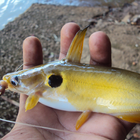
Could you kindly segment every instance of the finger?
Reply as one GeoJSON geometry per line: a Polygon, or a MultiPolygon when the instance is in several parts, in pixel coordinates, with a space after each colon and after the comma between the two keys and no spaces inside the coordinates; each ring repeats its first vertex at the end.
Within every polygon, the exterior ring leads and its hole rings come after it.
{"type": "Polygon", "coordinates": [[[90,63],[96,65],[112,66],[111,65],[111,44],[109,39],[107,35],[103,32],[99,31],[100,32],[96,32],[91,35],[89,39],[90,55],[91,59],[90,57],[90,63]]]}
{"type": "Polygon", "coordinates": [[[42,48],[41,44],[38,38],[32,36],[27,38],[26,38],[23,43],[23,57],[24,69],[31,68],[29,67],[35,66],[41,64],[42,64],[43,61],[42,48]]]}
{"type": "MultiPolygon", "coordinates": [[[[42,51],[41,43],[40,43],[39,39],[38,39],[35,37],[31,36],[31,37],[26,38],[23,43],[23,61],[24,65],[23,68],[26,69],[31,67],[34,66],[41,64],[42,64],[43,60],[42,51]]],[[[25,103],[27,96],[23,95],[21,95],[20,98],[20,107],[21,111],[23,108],[25,111],[24,105],[25,107],[25,103]]]]}
{"type": "Polygon", "coordinates": [[[61,59],[65,58],[66,55],[68,51],[70,45],[75,35],[80,29],[80,27],[75,23],[71,23],[73,22],[69,23],[68,23],[63,26],[61,30],[61,39],[60,52],[59,59],[61,59]]]}

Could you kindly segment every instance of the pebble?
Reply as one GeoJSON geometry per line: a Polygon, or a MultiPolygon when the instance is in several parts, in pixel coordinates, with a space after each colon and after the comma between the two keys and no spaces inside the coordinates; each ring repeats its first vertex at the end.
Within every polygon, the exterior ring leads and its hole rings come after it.
{"type": "Polygon", "coordinates": [[[140,45],[136,44],[135,43],[135,47],[138,47],[140,45]]]}
{"type": "Polygon", "coordinates": [[[135,66],[137,65],[137,62],[132,62],[132,65],[135,66]]]}
{"type": "Polygon", "coordinates": [[[11,127],[7,127],[7,130],[10,131],[11,131],[11,127]]]}
{"type": "Polygon", "coordinates": [[[121,22],[128,23],[130,23],[131,15],[128,13],[122,20],[121,22]]]}
{"type": "Polygon", "coordinates": [[[103,21],[102,19],[99,19],[96,25],[96,27],[100,27],[102,25],[103,21]]]}

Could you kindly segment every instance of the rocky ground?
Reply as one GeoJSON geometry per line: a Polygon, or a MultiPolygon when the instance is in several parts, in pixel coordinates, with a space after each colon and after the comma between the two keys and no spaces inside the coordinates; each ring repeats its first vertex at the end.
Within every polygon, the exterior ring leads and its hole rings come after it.
{"type": "MultiPolygon", "coordinates": [[[[43,5],[35,4],[31,6],[28,10],[13,21],[7,24],[4,29],[0,31],[0,80],[3,75],[9,72],[15,71],[19,66],[22,62],[22,43],[25,38],[31,35],[37,36],[40,40],[42,44],[43,48],[44,58],[44,63],[46,63],[53,60],[58,59],[59,50],[60,42],[60,31],[63,25],[68,22],[74,22],[78,23],[81,28],[83,28],[90,24],[90,27],[87,32],[84,44],[84,51],[83,55],[82,62],[88,63],[89,59],[88,38],[90,34],[96,31],[104,31],[110,38],[112,46],[112,64],[113,66],[137,72],[140,72],[140,16],[140,2],[134,2],[131,4],[126,4],[122,7],[115,8],[107,7],[73,7],[63,6],[43,5]]],[[[10,120],[15,120],[18,110],[18,106],[13,104],[13,100],[14,101],[18,102],[19,94],[11,94],[11,92],[7,92],[3,95],[11,99],[9,102],[7,99],[0,98],[0,118],[4,118],[10,120]]],[[[125,139],[130,140],[136,140],[140,139],[140,127],[138,124],[125,139]]],[[[13,125],[4,122],[0,122],[0,138],[7,133],[12,129],[13,125]]]]}

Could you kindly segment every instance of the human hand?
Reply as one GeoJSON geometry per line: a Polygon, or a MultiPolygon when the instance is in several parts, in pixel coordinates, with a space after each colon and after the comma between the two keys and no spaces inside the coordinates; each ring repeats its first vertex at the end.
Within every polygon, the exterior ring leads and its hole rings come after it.
{"type": "MultiPolygon", "coordinates": [[[[80,135],[81,134],[71,133],[71,134],[52,131],[41,129],[30,127],[19,125],[15,125],[11,132],[2,139],[31,139],[38,140],[55,139],[59,140],[63,139],[70,140],[76,139],[85,140],[85,139],[92,140],[90,139],[99,140],[105,140],[109,139],[114,140],[124,140],[127,134],[132,128],[134,124],[118,119],[109,115],[98,113],[93,113],[88,120],[77,132],[81,132],[86,134],[80,135]],[[89,136],[87,133],[94,134],[89,136]]],[[[20,95],[20,107],[18,116],[16,121],[19,122],[27,123],[41,126],[45,126],[59,129],[64,130],[75,131],[75,125],[77,120],[81,113],[75,113],[62,111],[50,108],[39,103],[31,110],[25,112],[25,102],[28,96],[24,95],[20,95]]],[[[108,37],[102,32],[96,32],[91,35],[89,40],[90,52],[91,60],[90,58],[90,63],[94,65],[98,65],[111,66],[111,45],[108,37]]],[[[43,59],[42,56],[42,48],[40,42],[37,38],[33,37],[27,37],[23,43],[23,49],[24,69],[29,68],[36,65],[42,64],[43,59]]],[[[66,55],[71,42],[77,31],[80,29],[78,25],[74,23],[69,23],[64,25],[61,31],[61,38],[60,59],[65,58],[66,55]]]]}

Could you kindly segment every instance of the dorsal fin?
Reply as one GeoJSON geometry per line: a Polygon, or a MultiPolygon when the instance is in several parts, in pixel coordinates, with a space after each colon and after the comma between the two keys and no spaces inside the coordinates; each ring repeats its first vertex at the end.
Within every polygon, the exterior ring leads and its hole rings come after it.
{"type": "Polygon", "coordinates": [[[81,58],[83,49],[83,45],[84,39],[88,26],[89,27],[88,25],[85,29],[81,30],[78,31],[73,40],[68,51],[66,58],[67,61],[72,62],[76,62],[80,63],[81,58]]]}

